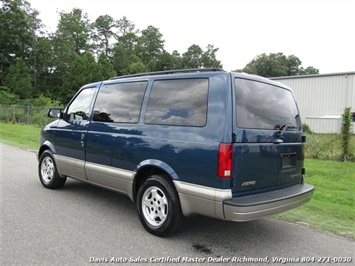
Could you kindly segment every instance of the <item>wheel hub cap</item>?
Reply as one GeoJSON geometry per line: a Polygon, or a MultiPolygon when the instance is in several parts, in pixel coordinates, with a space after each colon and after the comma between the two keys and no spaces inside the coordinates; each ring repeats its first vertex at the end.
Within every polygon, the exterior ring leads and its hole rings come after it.
{"type": "Polygon", "coordinates": [[[54,176],[54,164],[52,160],[53,159],[46,157],[48,158],[43,159],[41,166],[41,172],[42,178],[45,183],[50,183],[54,176]]]}
{"type": "Polygon", "coordinates": [[[168,211],[168,204],[166,196],[160,188],[156,187],[149,187],[144,193],[142,199],[142,208],[144,217],[148,222],[150,224],[154,226],[158,226],[162,225],[165,221],[167,217],[168,211]]]}

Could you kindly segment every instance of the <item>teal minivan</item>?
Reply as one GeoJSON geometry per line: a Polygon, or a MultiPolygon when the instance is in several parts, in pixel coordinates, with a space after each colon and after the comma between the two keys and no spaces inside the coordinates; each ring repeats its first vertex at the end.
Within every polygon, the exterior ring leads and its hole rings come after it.
{"type": "Polygon", "coordinates": [[[305,139],[302,135],[302,126],[296,101],[292,90],[283,84],[253,75],[230,72],[219,69],[192,69],[148,73],[118,77],[83,86],[64,109],[50,109],[48,115],[57,119],[42,129],[39,153],[39,178],[44,187],[53,189],[62,187],[68,177],[125,194],[135,203],[141,223],[148,232],[158,236],[164,236],[175,231],[185,217],[197,214],[230,221],[244,222],[288,210],[300,206],[311,199],[315,187],[304,183],[304,145],[305,139]]]}

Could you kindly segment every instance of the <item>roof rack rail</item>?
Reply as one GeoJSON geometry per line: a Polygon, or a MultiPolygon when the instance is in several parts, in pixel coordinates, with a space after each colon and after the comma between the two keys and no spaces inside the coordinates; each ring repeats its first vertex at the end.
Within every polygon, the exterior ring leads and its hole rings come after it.
{"type": "Polygon", "coordinates": [[[110,80],[120,79],[124,78],[137,77],[145,76],[158,75],[170,74],[183,73],[203,72],[210,72],[212,71],[219,72],[217,71],[224,72],[226,71],[220,68],[198,68],[196,69],[184,69],[172,70],[160,71],[152,72],[140,73],[136,74],[126,75],[115,77],[110,78],[110,80]]]}

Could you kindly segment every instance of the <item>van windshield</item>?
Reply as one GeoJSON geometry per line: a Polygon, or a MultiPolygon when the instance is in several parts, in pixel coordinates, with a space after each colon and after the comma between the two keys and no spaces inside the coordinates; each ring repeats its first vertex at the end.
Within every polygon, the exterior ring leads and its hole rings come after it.
{"type": "Polygon", "coordinates": [[[237,78],[235,80],[236,109],[237,125],[240,128],[279,130],[281,129],[290,130],[301,130],[301,123],[296,103],[291,91],[277,86],[260,82],[237,78]]]}

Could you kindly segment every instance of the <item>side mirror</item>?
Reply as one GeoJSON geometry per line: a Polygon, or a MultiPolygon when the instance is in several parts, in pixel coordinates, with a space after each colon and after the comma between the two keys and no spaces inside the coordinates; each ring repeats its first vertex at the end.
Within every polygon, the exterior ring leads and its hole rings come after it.
{"type": "Polygon", "coordinates": [[[52,108],[48,110],[47,116],[51,118],[62,118],[63,114],[62,116],[62,109],[58,108],[52,108]]]}

